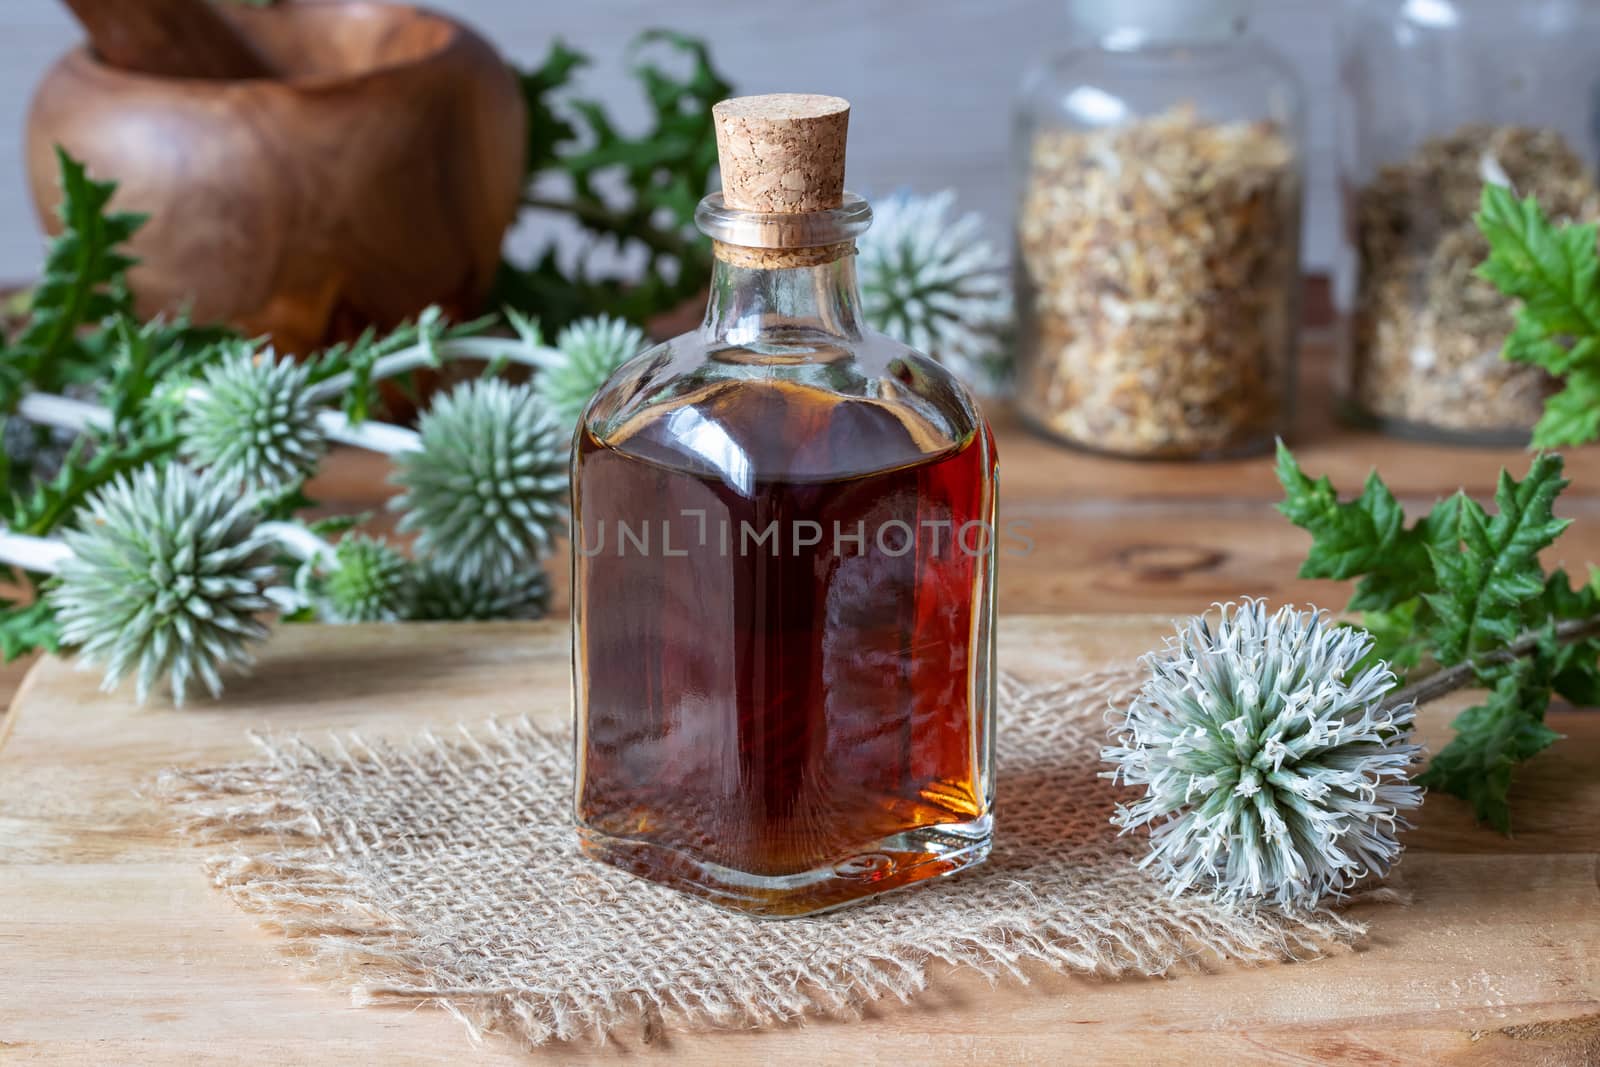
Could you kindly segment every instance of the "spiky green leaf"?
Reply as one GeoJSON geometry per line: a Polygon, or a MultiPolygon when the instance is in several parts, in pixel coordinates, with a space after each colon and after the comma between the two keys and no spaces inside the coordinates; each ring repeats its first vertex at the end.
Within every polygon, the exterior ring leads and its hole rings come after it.
{"type": "Polygon", "coordinates": [[[27,605],[20,605],[0,599],[0,657],[7,663],[20,656],[38,650],[54,652],[60,648],[60,627],[53,609],[49,603],[41,599],[27,605]]]}
{"type": "Polygon", "coordinates": [[[1445,505],[1416,528],[1407,528],[1404,511],[1375,471],[1368,477],[1362,495],[1354,501],[1341,501],[1326,475],[1314,481],[1303,473],[1290,450],[1280,441],[1278,447],[1278,476],[1287,496],[1277,509],[1313,536],[1313,545],[1299,572],[1301,577],[1340,580],[1363,578],[1351,606],[1352,610],[1385,612],[1427,590],[1429,582],[1428,545],[1453,517],[1454,504],[1445,505]]]}
{"type": "Polygon", "coordinates": [[[521,78],[528,119],[528,204],[576,223],[586,233],[589,248],[621,248],[642,259],[642,276],[603,267],[590,255],[557,258],[553,246],[542,250],[523,266],[503,262],[496,280],[496,303],[538,314],[549,329],[557,330],[586,315],[607,314],[640,323],[671,310],[704,288],[710,272],[709,245],[692,228],[693,209],[709,188],[717,157],[711,106],[732,94],[731,85],[716,71],[704,42],[671,31],[647,30],[630,47],[634,74],[646,103],[647,119],[635,135],[598,102],[572,96],[573,75],[589,58],[557,42],[540,66],[521,78]]]}
{"type": "Polygon", "coordinates": [[[1445,665],[1458,663],[1489,649],[1511,643],[1523,632],[1528,620],[1525,605],[1544,594],[1546,579],[1538,557],[1571,523],[1553,516],[1554,499],[1568,483],[1562,476],[1563,460],[1557,455],[1537,456],[1527,477],[1519,483],[1503,470],[1496,493],[1497,513],[1492,517],[1475,501],[1464,499],[1459,507],[1459,551],[1435,546],[1429,550],[1438,590],[1425,597],[1435,616],[1431,637],[1436,658],[1445,665]]]}
{"type": "Polygon", "coordinates": [[[80,340],[79,330],[106,317],[128,311],[131,305],[123,275],[134,262],[121,248],[146,219],[143,215],[110,211],[108,205],[115,191],[115,183],[91,180],[84,165],[60,148],[56,149],[62,197],[58,212],[63,230],[50,244],[38,284],[32,292],[27,323],[2,354],[6,370],[0,381],[12,386],[4,399],[8,409],[16,403],[16,390],[24,381],[34,388],[55,392],[68,382],[92,379],[96,362],[80,340]]]}
{"type": "Polygon", "coordinates": [[[1351,604],[1375,639],[1364,668],[1381,658],[1403,671],[1471,661],[1484,684],[1495,689],[1489,701],[1459,718],[1456,738],[1436,758],[1429,785],[1467,798],[1482,818],[1504,828],[1508,819],[1507,792],[1515,765],[1550,742],[1542,717],[1553,692],[1582,705],[1600,704],[1600,638],[1589,636],[1586,624],[1600,618],[1600,583],[1594,578],[1578,589],[1562,571],[1546,576],[1538,558],[1569,525],[1553,514],[1554,501],[1566,485],[1560,456],[1537,456],[1521,483],[1503,471],[1496,492],[1494,514],[1461,492],[1439,503],[1408,530],[1389,491],[1373,477],[1357,501],[1341,501],[1328,478],[1309,479],[1286,449],[1280,447],[1279,474],[1287,496],[1280,510],[1314,535],[1305,575],[1361,580],[1351,604]],[[1543,632],[1532,667],[1493,663],[1493,655],[1543,632]]]}
{"type": "Polygon", "coordinates": [[[1512,830],[1508,794],[1516,767],[1561,738],[1543,722],[1549,701],[1556,667],[1556,646],[1552,639],[1533,657],[1500,666],[1484,674],[1483,681],[1492,687],[1485,702],[1467,709],[1451,723],[1457,736],[1435,755],[1419,780],[1422,785],[1461,797],[1471,804],[1476,816],[1506,834],[1512,830]]]}
{"type": "Polygon", "coordinates": [[[1597,227],[1592,223],[1556,225],[1533,198],[1520,198],[1506,187],[1486,185],[1476,222],[1488,241],[1491,253],[1477,273],[1518,303],[1515,325],[1503,349],[1508,359],[1540,367],[1564,381],[1564,388],[1547,401],[1545,411],[1535,430],[1533,444],[1539,449],[1586,443],[1600,438],[1600,254],[1597,250],[1597,227]]]}

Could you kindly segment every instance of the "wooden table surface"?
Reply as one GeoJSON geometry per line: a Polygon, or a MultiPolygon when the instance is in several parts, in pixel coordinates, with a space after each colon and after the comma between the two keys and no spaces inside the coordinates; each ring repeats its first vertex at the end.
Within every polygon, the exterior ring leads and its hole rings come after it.
{"type": "MultiPolygon", "coordinates": [[[[1376,917],[1373,949],[1322,963],[1163,984],[1106,986],[1046,979],[1004,1019],[983,1016],[1002,1004],[980,986],[969,990],[976,1025],[1003,1028],[1009,1057],[1043,1056],[1079,1025],[1091,1039],[1070,1046],[1120,1058],[1199,1057],[1388,1063],[1456,1059],[1479,1062],[1600,1062],[1597,852],[1600,847],[1600,716],[1558,710],[1552,724],[1570,737],[1523,771],[1514,798],[1520,833],[1509,841],[1477,828],[1450,798],[1431,798],[1406,866],[1447,906],[1444,916],[1396,908],[1376,917]]],[[[1029,558],[1003,560],[999,594],[1003,612],[1175,616],[1247,594],[1340,608],[1348,590],[1294,577],[1308,539],[1272,510],[1279,496],[1269,457],[1201,465],[1122,462],[1073,453],[1029,436],[996,409],[1002,472],[1001,521],[1027,520],[1037,547],[1029,558]]],[[[94,987],[119,1005],[109,1017],[55,980],[64,973],[37,928],[5,922],[8,897],[25,889],[40,827],[12,810],[32,794],[33,774],[70,729],[93,731],[106,769],[123,757],[119,732],[145,725],[140,713],[103,721],[84,711],[121,706],[93,694],[92,680],[51,663],[33,689],[32,724],[60,712],[62,727],[21,752],[31,724],[19,711],[13,743],[0,750],[0,863],[11,884],[0,890],[0,1061],[25,1050],[40,1059],[81,1057],[119,1063],[158,1048],[168,1058],[231,1057],[213,1041],[145,1045],[173,1009],[161,984],[174,977],[164,965],[111,976],[94,987]],[[52,989],[53,1001],[17,994],[52,989]]],[[[1312,345],[1294,444],[1307,472],[1330,475],[1349,494],[1375,465],[1408,507],[1421,507],[1460,487],[1487,499],[1501,465],[1525,471],[1529,456],[1515,449],[1461,449],[1401,442],[1338,427],[1330,415],[1326,349],[1312,345]]],[[[352,1012],[313,996],[292,973],[280,973],[282,1044],[252,1038],[249,1059],[289,1062],[307,1010],[328,1027],[319,1053],[360,1060],[366,1035],[381,1032],[404,1059],[467,1054],[447,1021],[352,1012]]],[[[1568,454],[1571,487],[1557,510],[1576,521],[1548,560],[1581,573],[1600,553],[1600,449],[1568,454]]],[[[95,930],[114,924],[120,890],[102,890],[125,860],[119,822],[76,830],[73,845],[87,843],[80,884],[60,886],[95,930]]],[[[333,512],[375,507],[386,495],[384,462],[362,453],[336,455],[311,492],[333,512]]],[[[202,883],[140,888],[199,910],[216,943],[194,942],[192,962],[239,955],[238,936],[265,959],[270,939],[215,907],[202,883]]],[[[944,1058],[986,1060],[983,1044],[948,1032],[938,1016],[918,1015],[916,1043],[935,1033],[944,1058]]],[[[292,724],[340,720],[339,709],[322,704],[317,718],[302,720],[266,668],[241,699],[276,693],[276,715],[292,724]]],[[[227,748],[217,737],[191,751],[141,736],[130,738],[125,757],[136,764],[227,748]]],[[[683,1046],[707,1057],[735,1062],[753,1049],[739,1038],[683,1046]]],[[[137,930],[139,953],[161,956],[166,933],[155,927],[137,930]]],[[[863,1059],[891,1058],[893,1027],[861,1050],[863,1059]]],[[[353,698],[388,675],[352,673],[344,692],[353,698]]],[[[0,671],[0,696],[8,702],[27,664],[0,671]]],[[[234,746],[254,713],[226,719],[234,746]]],[[[217,1009],[242,1028],[244,1006],[226,1000],[217,1009]]],[[[1447,736],[1442,711],[1427,719],[1435,743],[1447,736]]],[[[852,1034],[834,1030],[832,1053],[847,1054],[852,1034]]],[[[136,958],[106,955],[97,965],[113,971],[136,958]]],[[[1111,631],[1126,636],[1130,622],[1108,622],[1111,631]]]]}
{"type": "MultiPolygon", "coordinates": [[[[1428,798],[1395,879],[1411,903],[1360,906],[1351,913],[1371,926],[1365,947],[1294,965],[1217,968],[1214,973],[1114,982],[1038,973],[1027,986],[938,969],[929,992],[908,1005],[880,1004],[862,1022],[819,1021],[763,1032],[673,1035],[646,1047],[632,1034],[527,1053],[500,1039],[474,1053],[461,1027],[439,1010],[359,1007],[282,957],[283,941],[208,885],[199,849],[178,839],[148,784],[167,766],[206,766],[251,755],[248,731],[303,732],[317,741],[334,729],[403,739],[426,727],[526,712],[549,724],[567,717],[568,634],[560,622],[523,624],[286,627],[267,648],[258,673],[231,686],[224,701],[179,710],[97,692],[95,678],[49,658],[26,680],[0,754],[0,1061],[175,1064],[672,1062],[685,1064],[1162,1063],[1600,1063],[1600,779],[1600,717],[1559,711],[1552,725],[1570,736],[1527,767],[1517,794],[1519,837],[1509,842],[1475,826],[1464,806],[1447,795],[1428,798]]],[[[1152,616],[1005,617],[999,635],[1002,668],[1028,679],[1058,678],[1127,659],[1157,643],[1168,621],[1152,616]]],[[[1438,746],[1460,699],[1423,713],[1423,741],[1438,746]]]]}

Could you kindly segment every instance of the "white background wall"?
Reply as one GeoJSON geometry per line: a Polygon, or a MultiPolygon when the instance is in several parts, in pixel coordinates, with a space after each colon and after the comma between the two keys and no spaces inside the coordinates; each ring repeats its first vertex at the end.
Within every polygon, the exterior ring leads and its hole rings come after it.
{"type": "MultiPolygon", "coordinates": [[[[598,60],[584,75],[584,90],[609,102],[623,122],[642,113],[623,55],[627,41],[642,27],[664,26],[709,39],[718,64],[741,92],[816,91],[845,96],[853,102],[849,182],[853,189],[879,193],[903,187],[927,192],[954,185],[963,204],[986,214],[997,237],[1003,237],[1009,211],[1009,144],[1012,96],[1022,69],[1031,59],[1070,39],[1063,0],[567,0],[424,0],[475,24],[515,63],[535,64],[558,35],[598,60]]],[[[80,37],[63,6],[53,0],[6,0],[0,19],[0,280],[28,280],[38,264],[41,238],[25,188],[20,151],[23,123],[32,89],[47,66],[80,37]]],[[[1312,104],[1308,261],[1315,268],[1331,263],[1335,237],[1331,105],[1334,98],[1333,13],[1338,0],[1259,0],[1257,26],[1301,69],[1312,104]]]]}

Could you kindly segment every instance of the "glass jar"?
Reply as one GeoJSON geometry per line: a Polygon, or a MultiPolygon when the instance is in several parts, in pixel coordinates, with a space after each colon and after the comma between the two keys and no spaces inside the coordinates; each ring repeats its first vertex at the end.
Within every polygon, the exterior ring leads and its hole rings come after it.
{"type": "Polygon", "coordinates": [[[1250,453],[1265,448],[1286,426],[1293,390],[1300,293],[1302,95],[1291,69],[1246,32],[1249,0],[1076,0],[1070,5],[1087,42],[1034,68],[1023,84],[1016,137],[1020,182],[1016,235],[1020,331],[1017,381],[1018,409],[1031,426],[1071,445],[1128,456],[1194,458],[1250,453]]]}
{"type": "Polygon", "coordinates": [[[1345,364],[1353,412],[1395,433],[1471,443],[1526,443],[1554,383],[1541,369],[1503,361],[1502,347],[1513,326],[1514,305],[1474,273],[1489,251],[1473,220],[1485,182],[1510,183],[1522,195],[1533,194],[1556,219],[1594,219],[1600,200],[1587,156],[1594,41],[1600,30],[1600,9],[1584,0],[1349,0],[1341,19],[1341,164],[1348,244],[1335,292],[1347,319],[1345,364]]]}
{"type": "Polygon", "coordinates": [[[852,240],[871,223],[868,205],[842,191],[846,103],[838,98],[782,95],[726,101],[716,109],[725,193],[707,197],[696,216],[716,255],[709,305],[702,327],[638,355],[597,392],[578,427],[572,476],[574,527],[573,614],[577,741],[576,818],[582,845],[591,856],[746,912],[772,916],[806,915],[961,869],[986,857],[991,833],[996,461],[992,436],[975,402],[952,375],[930,359],[861,325],[852,240]]]}

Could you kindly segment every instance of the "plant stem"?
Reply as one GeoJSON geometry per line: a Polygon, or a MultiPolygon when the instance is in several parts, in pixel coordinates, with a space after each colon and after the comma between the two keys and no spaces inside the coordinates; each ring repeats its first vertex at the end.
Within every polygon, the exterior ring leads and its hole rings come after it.
{"type": "Polygon", "coordinates": [[[370,420],[354,424],[341,412],[326,410],[317,414],[318,426],[323,435],[331,440],[385,455],[393,455],[403,452],[422,450],[420,435],[408,428],[370,420]]]}
{"type": "MultiPolygon", "coordinates": [[[[1477,672],[1483,668],[1513,662],[1534,651],[1545,635],[1538,633],[1527,633],[1509,645],[1462,663],[1435,671],[1390,695],[1384,702],[1385,707],[1395,707],[1412,702],[1420,706],[1453,692],[1473,685],[1477,679],[1477,672]]],[[[1600,615],[1584,619],[1570,620],[1557,625],[1554,631],[1556,642],[1566,644],[1600,634],[1600,615]]]]}
{"type": "Polygon", "coordinates": [[[64,543],[56,539],[35,537],[0,529],[0,562],[35,573],[56,574],[61,563],[72,555],[71,549],[64,543]]]}
{"type": "MultiPolygon", "coordinates": [[[[561,357],[557,350],[546,346],[536,347],[519,338],[460,338],[436,342],[432,345],[416,345],[379,358],[372,366],[370,380],[379,381],[412,371],[459,359],[473,359],[492,361],[502,358],[536,368],[544,367],[549,361],[561,357]]],[[[308,391],[309,398],[316,403],[328,403],[341,397],[356,381],[354,374],[345,371],[315,384],[308,391]]]]}
{"type": "Polygon", "coordinates": [[[333,545],[298,522],[280,521],[268,521],[259,525],[256,532],[274,540],[287,552],[303,562],[333,557],[334,551],[333,545]]]}
{"type": "Polygon", "coordinates": [[[273,586],[263,590],[261,594],[282,612],[291,613],[298,610],[304,606],[304,599],[293,589],[283,586],[273,586]]]}
{"type": "MultiPolygon", "coordinates": [[[[404,427],[369,420],[361,423],[353,423],[341,412],[326,410],[317,414],[318,426],[322,433],[331,440],[387,455],[420,450],[420,438],[415,432],[404,427]]],[[[20,402],[17,413],[29,422],[80,433],[92,428],[105,429],[112,425],[110,411],[97,405],[53,394],[29,393],[20,402]]],[[[203,389],[196,387],[189,392],[190,399],[204,395],[203,389]]]]}
{"type": "MultiPolygon", "coordinates": [[[[72,550],[60,539],[35,537],[16,533],[0,528],[0,563],[37,573],[56,574],[62,562],[73,555],[72,550]]],[[[298,522],[268,521],[257,526],[257,532],[270,538],[292,555],[303,561],[334,555],[334,546],[298,522]]]]}
{"type": "MultiPolygon", "coordinates": [[[[0,527],[0,563],[32,573],[53,575],[59,572],[61,564],[73,555],[72,549],[59,539],[37,537],[15,533],[0,527]]],[[[274,521],[261,524],[257,531],[270,537],[291,554],[303,560],[333,555],[333,546],[299,523],[274,521]]],[[[292,611],[301,606],[302,599],[295,590],[280,585],[262,590],[262,594],[281,610],[292,611]]]]}
{"type": "Polygon", "coordinates": [[[16,413],[28,422],[62,429],[81,434],[90,428],[109,428],[113,422],[109,410],[95,404],[53,394],[30,392],[21,397],[16,413]]]}
{"type": "MultiPolygon", "coordinates": [[[[317,414],[319,430],[331,440],[387,455],[420,450],[420,439],[416,432],[403,427],[371,420],[354,424],[341,412],[326,410],[317,414]]],[[[54,394],[30,393],[22,397],[17,414],[31,423],[63,429],[80,434],[90,429],[108,429],[112,424],[110,411],[98,405],[54,394]]],[[[205,395],[202,388],[196,387],[189,392],[190,399],[205,395]]]]}
{"type": "MultiPolygon", "coordinates": [[[[259,524],[256,532],[272,539],[286,552],[314,570],[322,572],[335,564],[336,548],[332,543],[297,521],[270,520],[259,524]]],[[[276,586],[262,592],[284,613],[293,613],[309,605],[308,599],[296,580],[294,587],[276,586]]]]}
{"type": "MultiPolygon", "coordinates": [[[[464,359],[491,361],[502,359],[538,368],[561,356],[558,350],[545,346],[532,346],[525,339],[459,338],[428,345],[418,344],[380,358],[373,364],[370,380],[379,381],[443,362],[464,359]]],[[[29,422],[81,433],[92,428],[103,429],[112,426],[111,412],[99,405],[53,394],[30,392],[20,400],[16,413],[29,422]]],[[[370,421],[355,425],[338,412],[319,413],[319,425],[330,439],[388,455],[420,448],[416,433],[405,428],[370,421]]],[[[347,371],[311,386],[306,392],[312,403],[327,404],[339,398],[355,383],[355,376],[347,371]]],[[[195,386],[189,396],[204,395],[201,387],[195,386]]]]}

